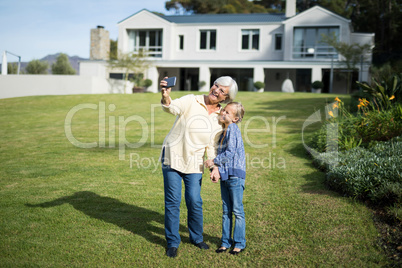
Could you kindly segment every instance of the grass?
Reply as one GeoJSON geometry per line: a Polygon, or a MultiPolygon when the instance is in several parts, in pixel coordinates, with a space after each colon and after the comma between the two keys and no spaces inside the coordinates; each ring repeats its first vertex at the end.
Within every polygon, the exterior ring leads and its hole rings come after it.
{"type": "MultiPolygon", "coordinates": [[[[301,141],[302,124],[310,115],[336,96],[316,94],[250,93],[240,92],[237,99],[245,105],[246,115],[241,126],[245,143],[248,165],[244,202],[247,226],[247,249],[241,256],[217,255],[213,250],[220,245],[221,219],[221,203],[219,185],[209,182],[208,174],[204,174],[202,193],[204,204],[204,239],[212,248],[203,252],[189,243],[185,206],[183,197],[180,231],[182,239],[177,259],[165,257],[163,186],[161,168],[154,165],[158,159],[162,142],[175,120],[174,116],[162,112],[158,105],[161,97],[157,94],[51,96],[29,97],[0,100],[0,258],[2,267],[108,267],[143,266],[147,267],[174,266],[228,267],[249,266],[263,267],[270,266],[343,266],[352,267],[383,266],[390,263],[378,245],[378,233],[373,223],[371,212],[363,204],[329,191],[323,185],[324,175],[313,167],[301,141]],[[70,110],[78,105],[85,107],[73,115],[71,129],[73,136],[81,143],[98,143],[94,148],[82,148],[75,146],[66,138],[65,123],[70,110]],[[137,148],[118,148],[124,141],[134,145],[144,144],[137,148]],[[125,156],[125,160],[119,160],[119,156],[125,156]],[[87,104],[96,105],[91,108],[87,104]]],[[[307,135],[319,128],[319,124],[308,126],[307,135]]],[[[173,92],[171,97],[176,98],[186,93],[173,92]]]]}

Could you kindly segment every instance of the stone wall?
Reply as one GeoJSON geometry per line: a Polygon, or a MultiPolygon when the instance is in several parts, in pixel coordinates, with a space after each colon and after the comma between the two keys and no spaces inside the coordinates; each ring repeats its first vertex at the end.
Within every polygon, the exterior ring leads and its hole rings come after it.
{"type": "Polygon", "coordinates": [[[90,56],[90,60],[108,60],[109,58],[110,48],[110,44],[109,31],[105,30],[103,26],[97,26],[97,28],[95,29],[91,29],[91,41],[90,56]]]}

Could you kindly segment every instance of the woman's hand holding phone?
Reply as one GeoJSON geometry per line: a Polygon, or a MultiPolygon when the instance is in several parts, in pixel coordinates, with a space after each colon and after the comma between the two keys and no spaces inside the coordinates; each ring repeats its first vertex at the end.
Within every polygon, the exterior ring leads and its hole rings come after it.
{"type": "Polygon", "coordinates": [[[167,83],[166,79],[169,77],[165,77],[160,83],[161,89],[162,99],[162,103],[165,105],[170,105],[170,96],[171,88],[167,88],[167,83]]]}

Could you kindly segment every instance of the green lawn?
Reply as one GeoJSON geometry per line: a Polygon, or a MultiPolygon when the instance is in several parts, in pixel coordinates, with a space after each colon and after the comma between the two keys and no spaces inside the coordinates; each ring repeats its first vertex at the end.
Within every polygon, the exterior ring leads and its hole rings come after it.
{"type": "MultiPolygon", "coordinates": [[[[217,254],[213,251],[220,245],[221,219],[221,205],[219,184],[212,184],[205,173],[202,194],[204,205],[204,236],[211,249],[203,252],[189,243],[184,197],[181,216],[181,231],[182,241],[176,259],[165,257],[163,182],[160,166],[154,167],[160,152],[160,146],[175,120],[174,116],[164,113],[158,105],[160,98],[159,94],[50,96],[0,99],[0,267],[36,266],[41,267],[113,267],[138,266],[145,267],[178,266],[226,267],[249,266],[265,267],[270,266],[332,266],[363,267],[388,265],[387,258],[377,244],[378,233],[374,226],[371,213],[364,205],[327,190],[323,185],[324,175],[313,167],[301,141],[301,131],[304,121],[314,112],[324,107],[327,101],[332,101],[335,96],[303,93],[288,94],[278,93],[252,93],[240,92],[237,99],[245,106],[246,114],[241,126],[245,143],[248,167],[244,199],[247,227],[247,248],[243,255],[217,254]],[[74,146],[66,137],[66,129],[71,130],[72,136],[81,146],[74,146]],[[127,141],[133,149],[123,145],[127,141]]],[[[320,124],[314,124],[304,132],[309,136],[320,124]]],[[[185,94],[173,91],[173,99],[185,94]]]]}

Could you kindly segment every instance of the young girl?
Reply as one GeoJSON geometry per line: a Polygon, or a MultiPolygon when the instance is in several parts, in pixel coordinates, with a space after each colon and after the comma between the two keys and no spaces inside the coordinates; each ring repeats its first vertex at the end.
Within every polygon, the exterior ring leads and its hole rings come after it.
{"type": "Polygon", "coordinates": [[[246,246],[245,231],[245,216],[242,202],[245,185],[246,170],[245,157],[245,152],[240,130],[236,124],[240,122],[244,115],[244,108],[240,103],[232,102],[227,104],[218,117],[219,121],[223,126],[224,130],[219,140],[217,155],[215,159],[206,161],[206,166],[210,167],[217,166],[220,173],[211,172],[211,179],[215,182],[219,179],[220,174],[221,195],[223,204],[222,231],[221,247],[216,250],[217,253],[226,252],[233,244],[234,248],[229,253],[234,255],[238,254],[244,250],[246,246]],[[232,237],[232,212],[235,217],[234,233],[232,237]]]}

